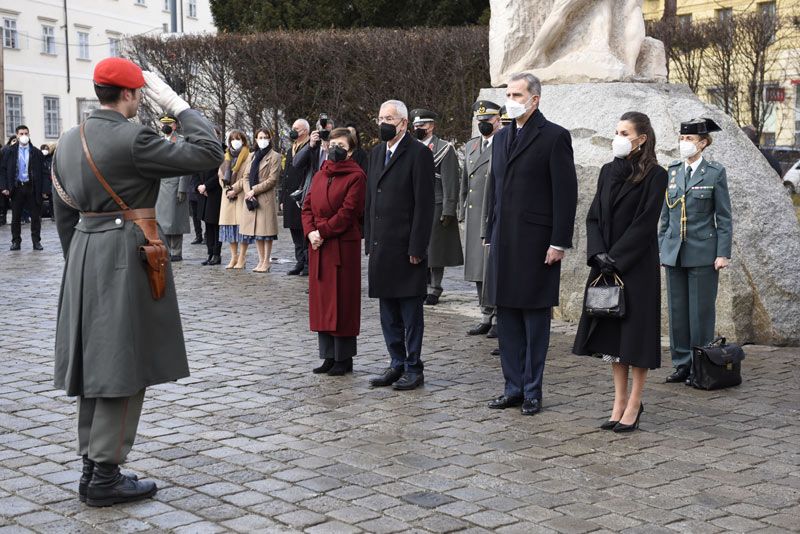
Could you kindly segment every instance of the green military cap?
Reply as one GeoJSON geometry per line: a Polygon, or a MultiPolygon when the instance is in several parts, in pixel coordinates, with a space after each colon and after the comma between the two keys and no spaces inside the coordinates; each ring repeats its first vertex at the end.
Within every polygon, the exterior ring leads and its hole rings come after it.
{"type": "Polygon", "coordinates": [[[486,100],[478,100],[473,104],[472,109],[475,120],[487,120],[500,114],[500,106],[493,102],[486,100]]]}
{"type": "Polygon", "coordinates": [[[686,122],[682,122],[680,126],[680,135],[703,134],[708,134],[712,132],[721,131],[721,128],[712,119],[704,118],[696,118],[686,122]]]}
{"type": "Polygon", "coordinates": [[[166,114],[159,118],[159,122],[163,124],[172,124],[177,122],[177,121],[173,116],[166,114]]]}
{"type": "Polygon", "coordinates": [[[438,116],[432,111],[420,108],[412,110],[410,115],[412,124],[415,125],[422,124],[430,122],[434,122],[437,120],[438,116]]]}

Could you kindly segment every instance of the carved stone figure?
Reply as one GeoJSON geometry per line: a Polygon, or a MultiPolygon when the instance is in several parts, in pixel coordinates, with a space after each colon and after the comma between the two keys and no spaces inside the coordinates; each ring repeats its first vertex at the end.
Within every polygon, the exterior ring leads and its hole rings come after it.
{"type": "Polygon", "coordinates": [[[666,62],[662,42],[645,36],[645,26],[642,11],[642,0],[491,0],[490,43],[490,67],[492,84],[496,86],[506,83],[509,76],[517,72],[531,72],[546,82],[568,83],[626,81],[664,81],[666,77],[666,62]]]}

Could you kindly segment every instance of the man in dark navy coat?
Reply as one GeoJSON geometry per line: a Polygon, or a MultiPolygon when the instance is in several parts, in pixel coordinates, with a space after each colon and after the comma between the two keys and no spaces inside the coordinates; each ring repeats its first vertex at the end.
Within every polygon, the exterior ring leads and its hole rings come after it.
{"type": "Polygon", "coordinates": [[[373,148],[369,156],[364,232],[366,253],[369,257],[368,272],[370,298],[379,298],[381,324],[386,344],[391,357],[390,365],[381,375],[370,380],[371,387],[392,386],[397,390],[411,390],[423,384],[423,364],[421,358],[421,348],[424,328],[423,301],[427,292],[427,253],[432,230],[434,209],[434,163],[431,151],[408,134],[408,109],[401,101],[389,100],[381,106],[378,119],[382,143],[373,148]]]}
{"type": "Polygon", "coordinates": [[[541,410],[542,380],[550,332],[551,308],[558,305],[561,261],[567,248],[571,248],[577,199],[577,182],[570,135],[566,129],[548,121],[539,110],[541,84],[535,76],[523,73],[512,76],[506,90],[506,110],[514,122],[496,134],[492,147],[491,173],[494,186],[493,202],[490,208],[486,236],[490,248],[487,280],[487,300],[497,306],[497,322],[502,367],[505,380],[505,393],[488,404],[490,408],[501,409],[521,405],[523,415],[533,415],[541,410]]]}

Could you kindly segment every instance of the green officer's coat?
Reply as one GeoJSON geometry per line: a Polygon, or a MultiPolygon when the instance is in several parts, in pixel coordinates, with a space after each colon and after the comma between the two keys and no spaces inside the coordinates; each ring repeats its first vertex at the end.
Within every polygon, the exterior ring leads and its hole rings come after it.
{"type": "Polygon", "coordinates": [[[659,231],[660,262],[666,266],[696,267],[713,265],[717,257],[730,258],[732,245],[732,227],[731,208],[725,168],[719,163],[702,159],[687,183],[685,174],[686,166],[684,161],[673,162],[668,168],[668,186],[666,199],[662,208],[659,231]],[[682,197],[685,202],[686,220],[685,241],[681,238],[682,197]]]}
{"type": "MultiPolygon", "coordinates": [[[[116,212],[120,209],[93,174],[83,153],[78,127],[65,133],[60,140],[53,165],[54,174],[78,209],[69,206],[58,195],[54,195],[57,228],[66,260],[59,302],[55,349],[55,385],[71,396],[114,397],[130,396],[151,385],[176,380],[189,374],[181,324],[172,272],[168,269],[166,295],[158,301],[152,299],[144,265],[138,254],[138,247],[146,242],[139,226],[114,215],[106,217],[81,217],[79,212],[116,212]]],[[[113,190],[133,209],[154,207],[161,179],[201,171],[221,164],[223,152],[210,124],[196,111],[188,110],[181,113],[179,119],[184,128],[185,143],[167,143],[149,128],[129,122],[119,112],[101,109],[93,112],[85,123],[86,138],[95,163],[113,190]]]]}
{"type": "Polygon", "coordinates": [[[484,252],[483,240],[486,226],[484,205],[486,196],[491,157],[491,145],[481,152],[482,135],[468,141],[465,147],[465,160],[461,179],[459,208],[461,213],[461,217],[465,222],[465,255],[464,277],[466,281],[482,282],[484,275],[484,252]]]}
{"type": "Polygon", "coordinates": [[[434,213],[433,226],[428,251],[428,267],[438,267],[457,266],[463,264],[463,255],[458,224],[453,223],[443,227],[441,220],[442,216],[456,217],[459,194],[459,168],[458,157],[452,145],[434,135],[426,145],[433,152],[435,167],[434,194],[434,213]]]}

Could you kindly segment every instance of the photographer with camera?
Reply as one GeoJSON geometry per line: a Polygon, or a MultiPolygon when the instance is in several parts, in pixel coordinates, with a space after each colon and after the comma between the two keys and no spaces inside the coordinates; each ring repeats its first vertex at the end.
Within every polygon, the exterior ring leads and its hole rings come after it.
{"type": "MultiPolygon", "coordinates": [[[[312,178],[320,169],[328,157],[329,139],[330,133],[335,127],[334,121],[325,113],[321,113],[317,125],[317,129],[310,134],[308,144],[299,151],[292,160],[292,166],[303,175],[303,182],[297,189],[287,195],[291,202],[296,202],[298,206],[302,206],[311,183],[312,178]]],[[[307,246],[304,239],[303,247],[305,252],[303,270],[299,272],[294,269],[287,274],[299,274],[303,276],[308,276],[307,246]]]]}

